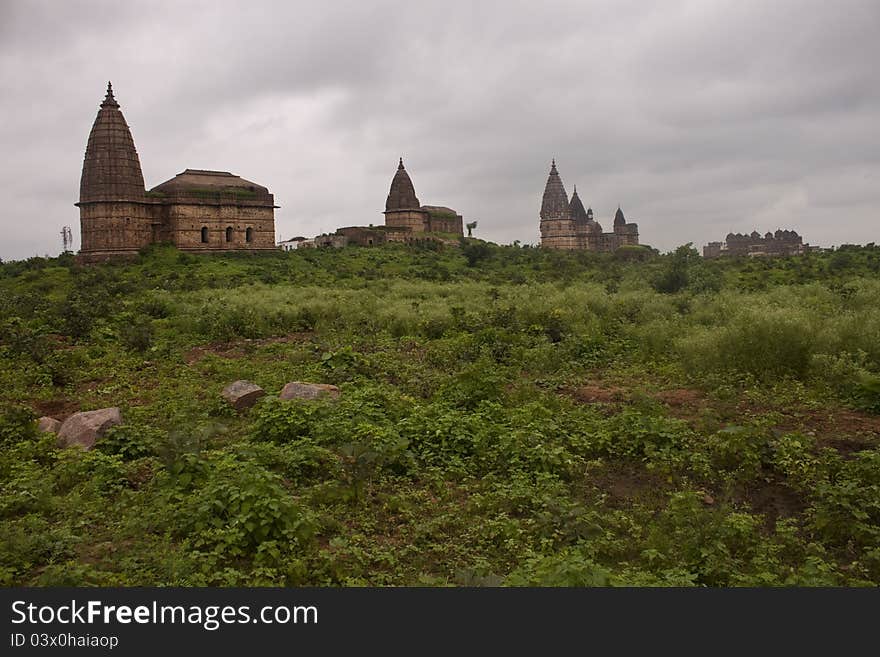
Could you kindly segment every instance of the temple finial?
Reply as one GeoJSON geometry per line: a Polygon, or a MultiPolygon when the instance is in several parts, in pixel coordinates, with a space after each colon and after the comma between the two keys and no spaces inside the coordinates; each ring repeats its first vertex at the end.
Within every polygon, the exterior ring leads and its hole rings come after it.
{"type": "Polygon", "coordinates": [[[108,84],[105,98],[101,105],[103,107],[117,107],[119,106],[113,95],[112,84],[109,80],[108,84]]]}
{"type": "Polygon", "coordinates": [[[400,157],[399,162],[399,169],[404,169],[404,165],[402,159],[402,157],[400,157]]]}

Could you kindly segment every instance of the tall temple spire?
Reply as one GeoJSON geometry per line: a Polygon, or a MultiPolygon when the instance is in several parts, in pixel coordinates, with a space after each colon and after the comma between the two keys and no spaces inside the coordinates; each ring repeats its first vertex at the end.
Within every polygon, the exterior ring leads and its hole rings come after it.
{"type": "Polygon", "coordinates": [[[552,162],[550,171],[543,195],[540,215],[542,219],[550,219],[569,218],[570,216],[568,197],[563,184],[557,170],[554,157],[552,162]]]}
{"type": "Polygon", "coordinates": [[[112,85],[108,82],[107,92],[98,112],[89,136],[83,164],[80,189],[80,203],[95,201],[122,201],[143,200],[145,192],[144,181],[139,159],[131,133],[112,91],[112,85]]]}
{"type": "Polygon", "coordinates": [[[614,222],[614,226],[622,226],[626,224],[626,221],[623,213],[619,205],[615,215],[614,222]]]}
{"type": "Polygon", "coordinates": [[[397,171],[394,175],[386,202],[386,212],[398,210],[417,209],[421,207],[415,192],[413,184],[407,172],[404,167],[401,156],[397,171]]]}

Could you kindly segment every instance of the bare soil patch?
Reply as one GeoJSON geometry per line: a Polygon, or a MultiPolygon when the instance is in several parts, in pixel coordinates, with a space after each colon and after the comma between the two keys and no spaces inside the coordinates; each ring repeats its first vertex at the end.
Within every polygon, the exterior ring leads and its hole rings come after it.
{"type": "Polygon", "coordinates": [[[47,416],[62,421],[79,410],[79,403],[75,400],[60,398],[59,399],[34,401],[32,404],[36,413],[40,416],[47,416]]]}
{"type": "Polygon", "coordinates": [[[298,332],[269,338],[255,339],[244,339],[232,342],[218,342],[194,347],[184,354],[184,359],[187,364],[191,365],[199,361],[208,354],[212,354],[222,358],[233,359],[238,359],[246,356],[246,349],[281,343],[302,342],[310,340],[314,334],[310,332],[298,332]]]}
{"type": "Polygon", "coordinates": [[[600,469],[591,469],[587,474],[587,479],[589,483],[601,492],[607,493],[609,497],[608,502],[610,506],[617,508],[623,508],[628,506],[634,501],[665,497],[666,483],[662,477],[638,464],[614,464],[605,466],[600,469]]]}
{"type": "Polygon", "coordinates": [[[595,403],[614,404],[626,401],[629,397],[629,393],[622,388],[611,386],[606,386],[599,383],[589,383],[570,390],[564,391],[576,401],[584,403],[595,403]]]}
{"type": "Polygon", "coordinates": [[[745,503],[756,513],[763,515],[766,520],[766,527],[771,530],[778,519],[795,517],[803,513],[807,506],[806,501],[801,495],[781,481],[773,480],[766,482],[757,482],[735,491],[733,497],[736,502],[745,503]]]}

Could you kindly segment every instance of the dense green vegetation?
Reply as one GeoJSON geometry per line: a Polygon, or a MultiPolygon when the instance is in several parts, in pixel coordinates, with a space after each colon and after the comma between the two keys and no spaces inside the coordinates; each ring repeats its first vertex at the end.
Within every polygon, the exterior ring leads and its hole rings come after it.
{"type": "Polygon", "coordinates": [[[608,255],[551,252],[471,241],[461,248],[397,247],[198,257],[160,246],[128,264],[78,268],[70,256],[0,264],[0,583],[7,585],[880,585],[880,249],[872,245],[786,259],[702,261],[688,245],[664,256],[639,247],[608,255]],[[120,405],[125,421],[88,451],[56,448],[53,435],[36,433],[35,417],[120,405]],[[292,379],[337,384],[343,395],[336,401],[282,402],[273,396],[292,379]],[[221,389],[236,378],[255,381],[271,394],[238,416],[219,397],[221,389]]]}

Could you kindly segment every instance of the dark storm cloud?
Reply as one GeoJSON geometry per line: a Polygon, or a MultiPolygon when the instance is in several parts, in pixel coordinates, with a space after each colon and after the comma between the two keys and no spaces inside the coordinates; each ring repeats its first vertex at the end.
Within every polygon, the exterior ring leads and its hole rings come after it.
{"type": "Polygon", "coordinates": [[[640,226],[643,242],[667,249],[691,240],[699,245],[733,231],[797,228],[810,242],[824,244],[877,241],[877,207],[880,196],[880,75],[877,70],[880,5],[873,0],[836,2],[425,2],[238,3],[216,2],[5,2],[0,5],[0,72],[2,76],[0,190],[6,202],[0,258],[59,252],[61,226],[79,227],[75,203],[86,138],[108,79],[112,79],[139,151],[148,187],[190,167],[225,169],[269,186],[281,206],[276,219],[279,238],[314,234],[344,225],[378,223],[398,155],[404,156],[422,203],[448,204],[480,223],[477,235],[497,242],[537,242],[540,198],[551,157],[556,157],[569,194],[574,186],[607,226],[618,203],[640,226]]]}

